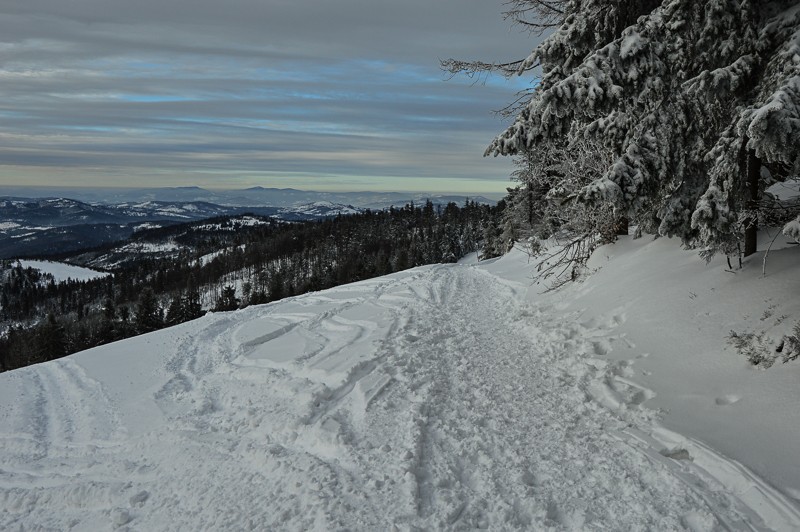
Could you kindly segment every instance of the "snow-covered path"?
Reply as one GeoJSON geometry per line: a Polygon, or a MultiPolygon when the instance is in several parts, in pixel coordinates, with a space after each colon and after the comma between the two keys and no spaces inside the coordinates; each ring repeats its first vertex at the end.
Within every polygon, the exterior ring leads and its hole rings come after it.
{"type": "Polygon", "coordinates": [[[613,364],[601,358],[611,341],[625,341],[614,329],[627,318],[620,312],[601,322],[571,322],[547,308],[526,303],[525,287],[471,265],[427,267],[232,313],[210,315],[195,322],[0,376],[0,528],[102,530],[124,525],[136,530],[322,530],[505,529],[640,530],[792,529],[800,524],[800,513],[794,504],[742,467],[699,443],[664,430],[655,413],[642,405],[653,394],[631,381],[632,362],[613,364]]]}

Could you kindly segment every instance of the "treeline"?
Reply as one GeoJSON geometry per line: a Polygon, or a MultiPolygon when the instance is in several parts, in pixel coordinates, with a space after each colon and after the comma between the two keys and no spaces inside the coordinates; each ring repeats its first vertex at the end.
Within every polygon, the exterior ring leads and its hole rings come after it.
{"type": "MultiPolygon", "coordinates": [[[[143,256],[121,262],[107,277],[86,281],[55,282],[37,277],[38,272],[9,263],[3,264],[0,318],[8,330],[0,340],[0,370],[8,370],[64,356],[71,353],[194,319],[211,310],[232,310],[386,274],[425,264],[454,261],[477,248],[486,235],[497,235],[502,206],[491,207],[468,201],[462,208],[452,203],[444,207],[427,204],[339,217],[316,222],[286,224],[263,218],[261,224],[241,228],[229,221],[164,228],[137,237],[155,243],[168,241],[183,246],[179,254],[160,258],[143,256]]],[[[100,251],[79,256],[85,261],[97,257],[100,251]]]]}

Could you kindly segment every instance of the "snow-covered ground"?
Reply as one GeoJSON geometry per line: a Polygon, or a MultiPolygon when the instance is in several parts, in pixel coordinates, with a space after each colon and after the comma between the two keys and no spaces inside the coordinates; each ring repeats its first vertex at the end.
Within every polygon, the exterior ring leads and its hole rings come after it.
{"type": "Polygon", "coordinates": [[[193,229],[199,231],[219,231],[223,230],[230,231],[237,231],[244,227],[252,227],[265,225],[269,225],[270,222],[261,218],[246,215],[232,218],[231,218],[224,223],[207,223],[200,225],[193,226],[193,229]]]}
{"type": "Polygon", "coordinates": [[[225,248],[209,253],[198,258],[194,263],[203,266],[209,264],[213,259],[224,254],[229,253],[233,250],[238,249],[242,251],[246,250],[246,245],[243,244],[238,246],[230,248],[225,248]]]}
{"type": "Polygon", "coordinates": [[[163,227],[163,224],[148,222],[146,223],[139,224],[134,227],[134,232],[138,232],[151,229],[157,229],[163,227]]]}
{"type": "Polygon", "coordinates": [[[797,530],[799,526],[800,364],[754,370],[724,343],[729,328],[774,329],[761,308],[798,317],[797,248],[772,251],[764,279],[756,262],[736,274],[725,273],[718,262],[707,265],[672,242],[641,239],[602,248],[592,261],[597,271],[584,283],[545,295],[529,281],[533,268],[521,251],[491,262],[430,266],[230,313],[218,313],[169,329],[0,375],[0,529],[102,529],[125,526],[135,530],[413,530],[418,529],[565,530],[797,530]]]}
{"type": "Polygon", "coordinates": [[[123,252],[142,254],[153,254],[174,252],[182,249],[183,247],[173,242],[153,243],[155,242],[132,242],[119,248],[118,247],[118,252],[125,253],[123,252]]]}
{"type": "Polygon", "coordinates": [[[66,281],[70,279],[77,281],[85,281],[108,276],[108,273],[102,272],[61,262],[33,260],[20,260],[16,261],[22,264],[23,268],[33,268],[52,275],[56,282],[66,281]]]}

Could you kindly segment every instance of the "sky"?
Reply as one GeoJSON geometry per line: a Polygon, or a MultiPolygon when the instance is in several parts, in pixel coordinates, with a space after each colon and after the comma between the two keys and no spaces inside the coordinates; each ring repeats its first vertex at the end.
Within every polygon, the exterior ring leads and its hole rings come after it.
{"type": "Polygon", "coordinates": [[[213,188],[280,187],[321,190],[376,190],[501,193],[510,184],[511,160],[482,157],[485,148],[507,123],[492,112],[512,101],[515,93],[533,81],[525,78],[451,79],[438,68],[441,59],[451,58],[502,61],[526,57],[536,42],[502,18],[503,0],[4,0],[0,5],[0,185],[120,187],[201,186],[213,188]]]}

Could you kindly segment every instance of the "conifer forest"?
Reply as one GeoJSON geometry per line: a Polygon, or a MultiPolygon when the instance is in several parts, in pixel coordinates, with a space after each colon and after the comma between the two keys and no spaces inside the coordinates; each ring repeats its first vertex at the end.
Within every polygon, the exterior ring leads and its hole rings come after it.
{"type": "Polygon", "coordinates": [[[236,219],[225,218],[143,231],[134,238],[139,242],[180,244],[180,253],[132,258],[112,254],[118,243],[72,255],[49,258],[94,265],[99,260],[122,259],[121,263],[105,268],[113,275],[86,281],[55,281],[35,269],[25,268],[13,261],[3,261],[0,320],[11,327],[0,343],[0,367],[6,371],[191,320],[210,310],[228,311],[386,274],[425,264],[455,261],[467,253],[475,251],[482,240],[500,241],[499,213],[502,208],[475,204],[436,206],[430,203],[332,218],[317,222],[286,223],[264,218],[263,223],[249,226],[236,224],[236,219]]]}

